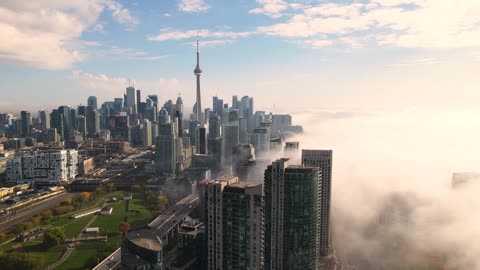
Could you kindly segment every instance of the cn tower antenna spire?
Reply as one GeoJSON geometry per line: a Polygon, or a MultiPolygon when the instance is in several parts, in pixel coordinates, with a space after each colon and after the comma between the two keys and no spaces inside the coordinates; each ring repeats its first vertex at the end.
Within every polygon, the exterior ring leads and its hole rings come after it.
{"type": "Polygon", "coordinates": [[[200,65],[199,40],[199,35],[197,31],[197,53],[196,51],[197,61],[196,67],[194,70],[194,74],[196,77],[196,109],[195,116],[197,121],[201,124],[205,123],[204,122],[202,115],[201,97],[200,82],[200,77],[202,74],[202,68],[201,70],[200,65]]]}

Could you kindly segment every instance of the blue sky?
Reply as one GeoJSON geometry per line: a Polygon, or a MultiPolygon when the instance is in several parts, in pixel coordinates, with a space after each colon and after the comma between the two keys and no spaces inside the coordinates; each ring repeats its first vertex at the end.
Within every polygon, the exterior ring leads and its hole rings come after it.
{"type": "Polygon", "coordinates": [[[5,39],[0,46],[0,71],[2,75],[0,111],[26,109],[51,108],[60,105],[77,105],[85,102],[88,95],[97,95],[102,102],[122,95],[130,77],[145,94],[158,94],[162,100],[173,99],[180,93],[189,107],[193,103],[194,95],[195,37],[199,33],[201,44],[202,87],[205,104],[210,105],[214,93],[230,101],[231,94],[255,96],[258,108],[311,108],[359,108],[460,107],[477,106],[479,79],[475,72],[480,66],[480,3],[476,0],[371,0],[357,1],[271,0],[234,0],[230,1],[196,0],[130,1],[108,0],[62,1],[49,0],[37,1],[4,0],[0,5],[0,32],[5,39]]]}

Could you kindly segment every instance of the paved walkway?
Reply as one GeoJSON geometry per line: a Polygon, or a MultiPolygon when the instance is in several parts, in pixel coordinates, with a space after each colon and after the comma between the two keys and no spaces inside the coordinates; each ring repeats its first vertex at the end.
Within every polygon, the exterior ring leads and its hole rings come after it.
{"type": "MultiPolygon", "coordinates": [[[[71,255],[75,249],[75,247],[73,246],[71,247],[67,247],[67,249],[60,259],[60,260],[51,265],[46,269],[51,270],[52,270],[56,268],[65,262],[71,255]]],[[[98,216],[99,215],[93,215],[93,216],[90,221],[89,221],[79,233],[77,236],[77,238],[81,237],[82,234],[85,230],[87,228],[95,221],[98,216]]],[[[104,202],[101,208],[103,208],[105,204],[105,202],[104,202]]]]}

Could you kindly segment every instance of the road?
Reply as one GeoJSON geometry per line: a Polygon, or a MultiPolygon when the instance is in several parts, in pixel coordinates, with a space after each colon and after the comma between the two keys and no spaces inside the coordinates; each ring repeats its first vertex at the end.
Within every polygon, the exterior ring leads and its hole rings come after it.
{"type": "MultiPolygon", "coordinates": [[[[169,208],[149,224],[148,226],[152,228],[157,228],[160,232],[163,237],[167,233],[189,214],[192,210],[199,199],[198,194],[193,194],[183,199],[175,205],[169,208]]],[[[94,268],[91,270],[115,270],[120,269],[121,257],[121,249],[119,248],[110,255],[94,268]]]]}
{"type": "Polygon", "coordinates": [[[74,197],[78,195],[71,193],[66,193],[66,192],[50,198],[49,198],[26,207],[19,210],[17,210],[16,214],[10,217],[9,221],[4,221],[0,223],[0,232],[6,232],[12,227],[16,225],[29,219],[35,215],[52,208],[58,203],[64,200],[68,197],[74,197]]]}
{"type": "Polygon", "coordinates": [[[192,209],[197,202],[199,198],[197,194],[191,194],[180,201],[175,205],[171,207],[164,212],[160,215],[153,221],[148,225],[152,228],[156,228],[159,230],[162,237],[166,234],[192,211],[192,209]]]}

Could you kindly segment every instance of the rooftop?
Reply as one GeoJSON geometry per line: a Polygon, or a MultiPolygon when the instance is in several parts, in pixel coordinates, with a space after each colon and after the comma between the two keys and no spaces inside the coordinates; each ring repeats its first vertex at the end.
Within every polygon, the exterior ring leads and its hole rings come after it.
{"type": "Polygon", "coordinates": [[[158,230],[150,228],[139,228],[141,229],[137,229],[129,231],[126,235],[126,236],[130,241],[138,246],[154,251],[160,251],[162,246],[161,241],[161,237],[158,230]]]}

